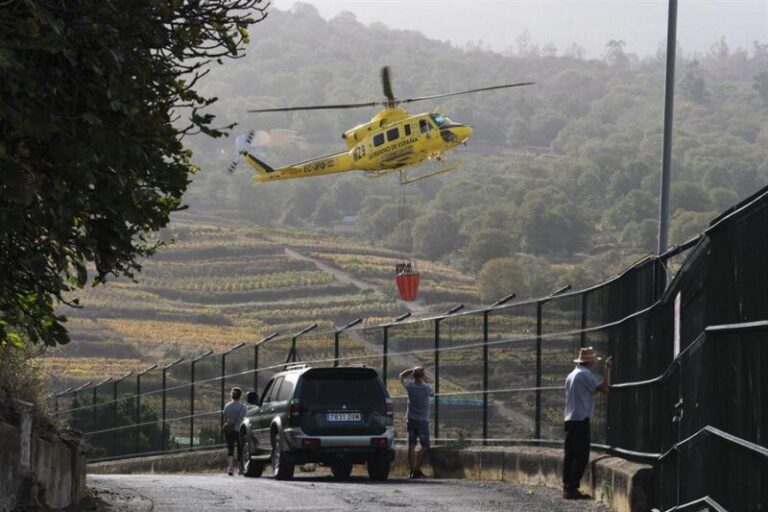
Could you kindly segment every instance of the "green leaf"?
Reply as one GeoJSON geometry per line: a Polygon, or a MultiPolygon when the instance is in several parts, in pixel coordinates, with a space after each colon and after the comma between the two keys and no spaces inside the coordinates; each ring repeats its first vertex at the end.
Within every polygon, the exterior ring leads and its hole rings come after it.
{"type": "Polygon", "coordinates": [[[23,339],[19,335],[15,333],[8,333],[6,337],[8,341],[11,345],[17,349],[21,350],[25,347],[25,343],[23,339]]]}

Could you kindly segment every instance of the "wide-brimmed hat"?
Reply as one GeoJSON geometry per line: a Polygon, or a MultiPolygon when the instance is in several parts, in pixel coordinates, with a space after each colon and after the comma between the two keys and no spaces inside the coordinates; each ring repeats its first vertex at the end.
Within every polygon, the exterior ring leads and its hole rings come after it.
{"type": "Polygon", "coordinates": [[[580,349],[579,356],[578,358],[573,360],[574,363],[584,363],[598,361],[602,360],[602,357],[597,357],[597,353],[592,346],[586,347],[580,349]]]}

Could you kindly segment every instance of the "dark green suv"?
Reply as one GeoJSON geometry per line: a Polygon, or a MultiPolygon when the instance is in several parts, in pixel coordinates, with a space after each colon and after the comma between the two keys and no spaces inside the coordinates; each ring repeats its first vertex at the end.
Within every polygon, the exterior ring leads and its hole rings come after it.
{"type": "Polygon", "coordinates": [[[317,463],[329,466],[336,479],[348,479],[354,464],[366,464],[371,480],[387,480],[394,455],[393,404],[380,377],[375,370],[363,367],[332,367],[312,368],[301,365],[290,367],[277,374],[269,381],[260,397],[254,392],[247,393],[248,410],[240,431],[243,448],[242,453],[245,476],[260,477],[266,464],[271,463],[275,478],[281,480],[292,478],[296,464],[317,463]]]}

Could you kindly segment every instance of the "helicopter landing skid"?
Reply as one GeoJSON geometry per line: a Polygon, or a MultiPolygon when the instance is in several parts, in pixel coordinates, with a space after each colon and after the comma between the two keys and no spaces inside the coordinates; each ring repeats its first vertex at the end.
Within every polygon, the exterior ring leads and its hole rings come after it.
{"type": "Polygon", "coordinates": [[[461,160],[457,160],[457,161],[441,169],[419,176],[413,178],[409,177],[402,171],[402,178],[400,182],[401,185],[405,185],[413,183],[438,175],[452,171],[458,168],[461,164],[461,160]]]}
{"type": "Polygon", "coordinates": [[[401,172],[397,169],[385,169],[387,170],[370,171],[366,171],[366,177],[371,179],[376,178],[378,178],[389,175],[395,172],[401,172]]]}

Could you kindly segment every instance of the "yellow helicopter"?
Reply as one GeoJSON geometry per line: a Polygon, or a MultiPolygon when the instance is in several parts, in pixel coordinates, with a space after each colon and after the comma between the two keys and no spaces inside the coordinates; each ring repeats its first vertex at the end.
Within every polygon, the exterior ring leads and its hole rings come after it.
{"type": "MultiPolygon", "coordinates": [[[[473,131],[470,126],[453,122],[447,117],[438,113],[424,113],[412,115],[398,105],[470,93],[530,85],[534,82],[513,83],[413,98],[399,99],[394,96],[390,80],[389,67],[384,67],[381,71],[383,89],[386,100],[352,104],[321,105],[248,110],[253,113],[332,109],[343,109],[384,106],[370,121],[346,131],[342,136],[347,145],[347,150],[283,167],[273,168],[247,151],[247,143],[240,148],[239,154],[257,173],[252,179],[257,182],[291,179],[351,171],[363,171],[374,177],[398,171],[402,173],[405,167],[411,166],[433,159],[441,161],[443,153],[454,148],[468,139],[473,131]]],[[[441,169],[415,178],[402,177],[401,184],[410,183],[455,169],[459,162],[441,169]]],[[[230,164],[229,171],[232,172],[238,163],[239,159],[230,164]]],[[[245,141],[250,144],[253,131],[245,141]]]]}

